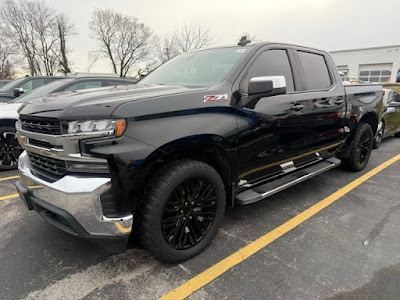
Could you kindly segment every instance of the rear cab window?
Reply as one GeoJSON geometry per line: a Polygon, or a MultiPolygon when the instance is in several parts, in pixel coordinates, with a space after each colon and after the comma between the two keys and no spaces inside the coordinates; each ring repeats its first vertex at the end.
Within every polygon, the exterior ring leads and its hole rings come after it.
{"type": "Polygon", "coordinates": [[[314,53],[297,50],[297,52],[304,75],[305,84],[306,84],[305,90],[309,91],[316,90],[325,90],[329,88],[332,84],[332,79],[330,75],[327,63],[324,56],[325,55],[314,53]]]}

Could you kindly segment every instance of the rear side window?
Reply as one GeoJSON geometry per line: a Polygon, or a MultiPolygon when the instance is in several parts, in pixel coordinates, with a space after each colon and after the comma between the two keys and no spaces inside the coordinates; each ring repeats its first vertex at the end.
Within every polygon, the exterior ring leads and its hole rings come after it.
{"type": "Polygon", "coordinates": [[[273,76],[284,76],[286,80],[287,92],[294,91],[294,87],[293,78],[291,67],[289,61],[286,50],[267,50],[258,56],[250,68],[242,84],[242,91],[247,94],[248,90],[248,86],[250,79],[254,77],[273,76]]]}
{"type": "Polygon", "coordinates": [[[102,87],[102,81],[100,80],[96,80],[94,81],[86,81],[73,84],[62,90],[65,91],[74,91],[86,89],[98,88],[102,87]]]}
{"type": "Polygon", "coordinates": [[[127,85],[133,84],[133,82],[125,80],[108,80],[107,82],[106,80],[107,86],[127,85]]]}
{"type": "Polygon", "coordinates": [[[307,86],[307,90],[319,90],[328,88],[332,83],[324,56],[322,55],[300,51],[298,53],[302,67],[304,71],[305,78],[307,86]]]}

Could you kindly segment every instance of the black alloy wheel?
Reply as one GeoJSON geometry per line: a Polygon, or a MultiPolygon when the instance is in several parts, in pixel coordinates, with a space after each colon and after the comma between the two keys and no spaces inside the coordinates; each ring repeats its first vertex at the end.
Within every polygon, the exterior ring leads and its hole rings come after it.
{"type": "Polygon", "coordinates": [[[0,133],[0,170],[9,170],[16,169],[18,164],[18,158],[23,151],[23,150],[18,141],[16,137],[15,129],[11,128],[4,128],[0,133]]]}
{"type": "Polygon", "coordinates": [[[143,246],[151,252],[157,259],[167,262],[180,262],[188,259],[202,252],[210,243],[216,234],[224,216],[226,199],[225,186],[218,172],[212,167],[204,162],[187,159],[183,159],[169,163],[159,169],[149,181],[147,188],[141,200],[138,215],[138,234],[143,246]]]}
{"type": "Polygon", "coordinates": [[[361,137],[359,142],[357,151],[358,161],[359,164],[363,164],[365,160],[369,157],[369,154],[371,146],[372,141],[368,132],[364,132],[361,137]]]}
{"type": "Polygon", "coordinates": [[[372,150],[374,139],[374,134],[372,128],[369,124],[365,123],[360,123],[357,127],[356,131],[350,145],[348,157],[342,159],[342,166],[347,169],[353,171],[359,171],[363,170],[366,166],[369,160],[372,150]]]}
{"type": "Polygon", "coordinates": [[[190,248],[196,245],[207,235],[215,220],[217,207],[216,196],[216,191],[213,185],[205,178],[194,178],[192,177],[184,181],[175,188],[165,204],[162,219],[162,230],[164,238],[168,245],[174,249],[182,250],[190,248]]]}

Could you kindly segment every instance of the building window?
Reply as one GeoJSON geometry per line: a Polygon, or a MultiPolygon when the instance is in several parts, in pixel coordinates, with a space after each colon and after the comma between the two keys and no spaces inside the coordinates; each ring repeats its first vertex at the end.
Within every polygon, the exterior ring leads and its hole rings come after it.
{"type": "Polygon", "coordinates": [[[376,82],[387,82],[390,80],[391,72],[390,70],[375,70],[371,71],[360,71],[359,75],[359,79],[363,81],[376,82]]]}
{"type": "Polygon", "coordinates": [[[338,71],[342,73],[344,77],[348,77],[349,75],[349,69],[347,65],[340,65],[338,66],[337,67],[338,71]]]}

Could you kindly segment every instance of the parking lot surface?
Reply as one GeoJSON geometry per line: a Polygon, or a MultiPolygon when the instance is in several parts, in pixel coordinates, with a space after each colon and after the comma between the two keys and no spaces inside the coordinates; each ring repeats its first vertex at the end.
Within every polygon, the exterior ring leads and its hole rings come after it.
{"type": "MultiPolygon", "coordinates": [[[[37,213],[28,211],[17,197],[7,197],[16,193],[13,184],[15,177],[1,181],[4,178],[17,175],[16,171],[0,173],[0,260],[0,299],[156,299],[166,294],[258,238],[273,230],[376,167],[400,153],[400,139],[388,138],[382,144],[381,148],[373,152],[366,171],[354,173],[337,168],[257,203],[247,206],[237,206],[226,213],[225,222],[211,245],[200,255],[182,264],[163,264],[154,259],[147,251],[135,246],[126,252],[118,255],[111,254],[85,240],[78,239],[65,233],[45,222],[37,213]]],[[[190,295],[191,299],[400,299],[400,288],[400,199],[398,191],[400,180],[400,161],[397,161],[316,214],[240,263],[230,268],[220,276],[190,295]]]]}

